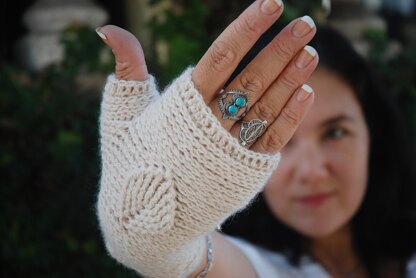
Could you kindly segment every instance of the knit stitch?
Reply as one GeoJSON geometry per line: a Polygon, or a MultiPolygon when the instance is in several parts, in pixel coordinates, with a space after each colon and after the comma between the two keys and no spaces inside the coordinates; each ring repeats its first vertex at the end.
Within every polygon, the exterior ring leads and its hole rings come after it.
{"type": "Polygon", "coordinates": [[[162,95],[158,93],[152,77],[145,81],[121,81],[110,76],[105,87],[100,119],[102,170],[97,208],[101,228],[108,251],[118,261],[147,277],[186,277],[200,265],[206,255],[206,243],[204,236],[213,230],[231,215],[247,206],[257,193],[261,191],[276,168],[280,159],[280,154],[262,154],[246,149],[224,128],[206,104],[192,81],[192,68],[188,68],[178,79],[174,81],[162,95]]]}

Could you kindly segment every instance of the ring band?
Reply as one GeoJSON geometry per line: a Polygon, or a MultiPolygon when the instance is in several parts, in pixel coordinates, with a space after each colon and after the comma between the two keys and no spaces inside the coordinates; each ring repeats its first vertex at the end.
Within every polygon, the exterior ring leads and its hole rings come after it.
{"type": "Polygon", "coordinates": [[[240,133],[241,144],[244,146],[249,146],[253,143],[263,134],[266,129],[267,121],[265,121],[258,119],[254,119],[248,122],[243,122],[241,126],[240,133]]]}
{"type": "Polygon", "coordinates": [[[223,118],[226,119],[236,120],[237,121],[243,118],[247,113],[249,109],[250,105],[248,96],[249,94],[236,89],[232,89],[223,93],[219,99],[219,105],[220,109],[223,114],[223,118]],[[241,115],[238,115],[239,111],[243,109],[245,110],[241,115]],[[225,100],[230,96],[231,96],[231,100],[225,100]]]}

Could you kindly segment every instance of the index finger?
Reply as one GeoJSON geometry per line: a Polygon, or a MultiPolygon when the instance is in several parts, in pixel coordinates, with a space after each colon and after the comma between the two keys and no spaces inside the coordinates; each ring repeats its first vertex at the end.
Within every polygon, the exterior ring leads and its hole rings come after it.
{"type": "Polygon", "coordinates": [[[229,78],[241,60],[263,33],[279,18],[283,11],[283,4],[281,0],[257,0],[251,5],[235,20],[230,24],[214,42],[198,63],[193,72],[192,78],[196,86],[203,96],[207,104],[211,101],[229,78]]]}

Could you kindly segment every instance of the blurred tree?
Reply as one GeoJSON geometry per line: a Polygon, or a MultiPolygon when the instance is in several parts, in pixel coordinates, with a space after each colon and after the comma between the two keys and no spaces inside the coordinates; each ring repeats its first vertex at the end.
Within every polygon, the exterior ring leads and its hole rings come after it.
{"type": "Polygon", "coordinates": [[[97,223],[95,208],[99,171],[98,155],[99,151],[97,128],[99,104],[98,96],[106,75],[115,68],[112,59],[103,59],[108,50],[92,30],[81,27],[75,27],[66,31],[63,42],[66,50],[65,60],[60,64],[50,67],[38,74],[29,74],[13,66],[2,64],[0,68],[0,134],[0,174],[2,178],[2,185],[0,189],[0,206],[1,256],[2,266],[0,272],[3,277],[136,277],[134,273],[120,266],[105,253],[97,223]],[[99,77],[94,87],[86,83],[82,76],[93,78],[99,77]]]}

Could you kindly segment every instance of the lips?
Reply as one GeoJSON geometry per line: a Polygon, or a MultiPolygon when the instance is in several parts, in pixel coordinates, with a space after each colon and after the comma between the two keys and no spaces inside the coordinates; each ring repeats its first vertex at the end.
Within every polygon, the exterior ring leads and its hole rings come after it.
{"type": "Polygon", "coordinates": [[[301,197],[294,199],[298,202],[304,205],[315,207],[319,206],[323,204],[333,196],[335,194],[332,192],[328,192],[330,193],[321,193],[308,195],[304,197],[301,197]]]}

